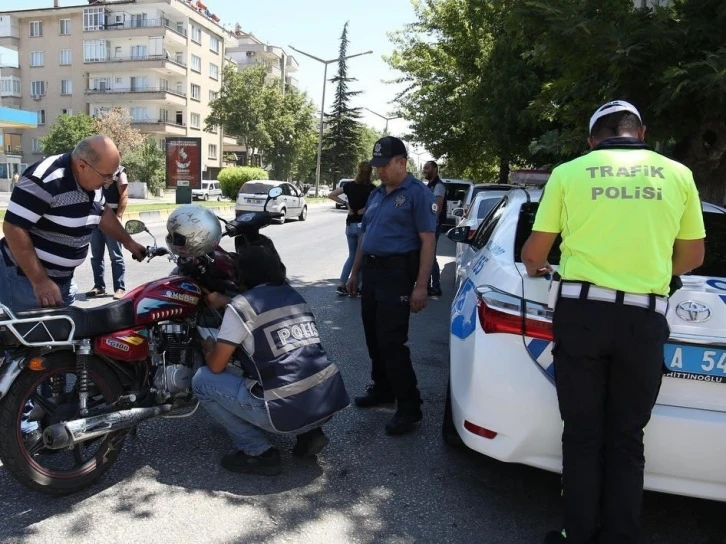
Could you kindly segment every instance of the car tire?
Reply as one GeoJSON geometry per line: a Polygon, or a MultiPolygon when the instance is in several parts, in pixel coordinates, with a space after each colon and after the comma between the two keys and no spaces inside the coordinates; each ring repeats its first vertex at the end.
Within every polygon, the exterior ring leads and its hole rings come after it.
{"type": "Polygon", "coordinates": [[[278,224],[282,225],[285,223],[286,219],[286,210],[287,209],[283,208],[279,211],[282,215],[283,216],[278,219],[277,220],[278,224]]]}
{"type": "Polygon", "coordinates": [[[209,196],[208,194],[204,194],[203,199],[204,201],[208,201],[209,200],[209,196]]]}
{"type": "Polygon", "coordinates": [[[451,404],[451,389],[450,378],[447,384],[447,389],[442,428],[442,437],[445,443],[450,446],[456,448],[465,448],[465,446],[455,427],[453,420],[453,416],[451,404]]]}
{"type": "Polygon", "coordinates": [[[219,196],[218,194],[217,199],[218,202],[222,200],[222,196],[220,194],[219,196]]]}
{"type": "Polygon", "coordinates": [[[303,206],[303,208],[298,218],[300,222],[301,221],[305,221],[307,217],[308,211],[308,210],[307,206],[303,206]]]}

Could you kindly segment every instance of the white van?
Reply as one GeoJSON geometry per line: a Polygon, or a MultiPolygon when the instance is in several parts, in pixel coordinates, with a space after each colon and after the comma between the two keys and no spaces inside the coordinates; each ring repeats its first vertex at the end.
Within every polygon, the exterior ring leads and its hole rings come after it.
{"type": "Polygon", "coordinates": [[[202,180],[200,189],[192,189],[192,200],[201,200],[208,201],[214,199],[218,201],[222,201],[222,192],[218,180],[202,180]]]}

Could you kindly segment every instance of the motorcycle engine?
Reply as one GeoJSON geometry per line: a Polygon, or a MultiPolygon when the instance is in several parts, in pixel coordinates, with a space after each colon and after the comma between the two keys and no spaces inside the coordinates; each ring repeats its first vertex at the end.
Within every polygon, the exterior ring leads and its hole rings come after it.
{"type": "Polygon", "coordinates": [[[154,387],[160,392],[169,396],[181,393],[189,393],[191,389],[191,381],[196,369],[195,352],[193,348],[194,341],[190,325],[183,323],[174,323],[168,322],[159,324],[155,362],[157,369],[153,379],[154,387]]]}

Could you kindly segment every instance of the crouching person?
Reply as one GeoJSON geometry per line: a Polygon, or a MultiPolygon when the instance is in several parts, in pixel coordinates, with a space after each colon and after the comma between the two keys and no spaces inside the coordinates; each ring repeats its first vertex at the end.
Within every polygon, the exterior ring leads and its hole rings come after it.
{"type": "Polygon", "coordinates": [[[227,431],[238,451],[222,457],[221,465],[229,471],[272,475],[281,472],[280,453],[269,442],[266,433],[298,435],[292,454],[302,457],[317,455],[329,442],[321,427],[336,413],[349,405],[349,398],[337,366],[329,361],[321,344],[314,316],[303,297],[286,282],[284,267],[275,251],[261,247],[250,247],[237,257],[238,286],[241,294],[232,299],[216,293],[207,294],[206,300],[211,307],[226,308],[216,343],[205,345],[206,366],[199,369],[192,381],[194,393],[204,407],[227,431]],[[227,368],[231,360],[235,360],[242,373],[227,368]]]}

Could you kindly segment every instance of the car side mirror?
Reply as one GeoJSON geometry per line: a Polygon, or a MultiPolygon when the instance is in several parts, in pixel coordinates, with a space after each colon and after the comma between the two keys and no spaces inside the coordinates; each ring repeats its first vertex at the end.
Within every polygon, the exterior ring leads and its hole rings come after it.
{"type": "Polygon", "coordinates": [[[448,231],[447,236],[452,242],[468,244],[470,243],[469,237],[470,227],[466,226],[467,227],[456,227],[448,231]]]}
{"type": "Polygon", "coordinates": [[[453,210],[452,215],[456,217],[462,218],[464,215],[464,209],[462,208],[457,208],[453,210]]]}

